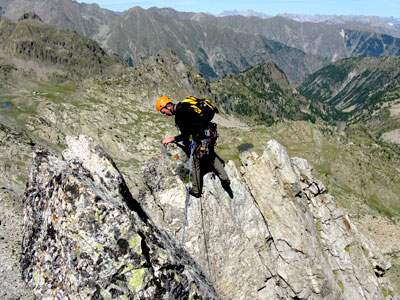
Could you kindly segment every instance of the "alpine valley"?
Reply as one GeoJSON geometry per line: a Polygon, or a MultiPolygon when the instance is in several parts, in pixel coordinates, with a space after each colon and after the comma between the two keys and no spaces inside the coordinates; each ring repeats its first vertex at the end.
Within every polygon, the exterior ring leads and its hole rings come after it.
{"type": "Polygon", "coordinates": [[[388,31],[382,20],[346,16],[314,19],[309,16],[247,16],[231,13],[219,17],[203,13],[179,12],[169,8],[134,8],[118,13],[70,0],[0,0],[0,261],[0,299],[299,299],[400,299],[400,40],[394,26],[388,31]],[[188,182],[188,160],[179,146],[162,147],[162,137],[178,134],[172,118],[166,118],[155,110],[155,103],[162,94],[177,102],[190,95],[208,98],[221,110],[213,120],[218,124],[220,138],[217,149],[231,180],[233,199],[225,192],[217,178],[207,173],[201,199],[190,198],[184,247],[181,242],[185,217],[186,186],[188,182]]]}

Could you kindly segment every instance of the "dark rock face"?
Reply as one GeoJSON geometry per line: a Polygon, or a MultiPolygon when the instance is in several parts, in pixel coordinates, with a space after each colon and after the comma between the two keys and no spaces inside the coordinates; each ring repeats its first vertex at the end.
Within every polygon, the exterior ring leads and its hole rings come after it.
{"type": "Polygon", "coordinates": [[[24,279],[38,299],[219,299],[205,275],[198,269],[197,265],[185,251],[176,247],[176,243],[166,234],[160,231],[147,216],[138,203],[131,195],[121,175],[109,156],[88,137],[81,136],[77,138],[67,138],[69,149],[65,150],[62,159],[46,151],[37,152],[29,176],[24,203],[24,227],[23,250],[21,261],[24,279]]]}
{"type": "MultiPolygon", "coordinates": [[[[42,20],[36,13],[32,12],[26,12],[28,13],[24,13],[18,20],[20,21],[24,20],[29,19],[37,20],[42,22],[42,20]]],[[[0,10],[0,14],[1,16],[1,12],[0,10]]]]}

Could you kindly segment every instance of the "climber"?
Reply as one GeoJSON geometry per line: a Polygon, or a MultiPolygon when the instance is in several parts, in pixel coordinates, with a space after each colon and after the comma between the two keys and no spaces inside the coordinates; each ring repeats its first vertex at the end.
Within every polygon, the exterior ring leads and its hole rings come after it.
{"type": "Polygon", "coordinates": [[[192,165],[192,186],[189,192],[191,195],[197,198],[201,197],[203,182],[203,176],[211,170],[220,178],[222,186],[227,192],[231,198],[234,196],[230,187],[230,181],[226,172],[223,166],[223,162],[216,154],[214,150],[215,143],[218,136],[217,129],[217,124],[210,122],[218,110],[208,99],[201,99],[190,96],[175,105],[172,100],[166,96],[161,96],[156,103],[156,109],[166,116],[175,116],[175,122],[181,133],[180,135],[174,137],[172,136],[164,138],[163,145],[166,146],[172,142],[176,143],[183,142],[185,151],[188,156],[192,153],[193,158],[192,165]]]}

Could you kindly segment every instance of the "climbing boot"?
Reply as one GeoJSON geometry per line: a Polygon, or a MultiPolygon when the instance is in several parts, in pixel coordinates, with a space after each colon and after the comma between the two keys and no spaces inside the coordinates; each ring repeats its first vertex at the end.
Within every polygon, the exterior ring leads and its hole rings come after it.
{"type": "Polygon", "coordinates": [[[200,198],[201,197],[201,193],[199,192],[194,192],[192,188],[189,189],[189,194],[195,197],[196,198],[200,198]]]}
{"type": "Polygon", "coordinates": [[[230,181],[229,179],[227,180],[221,181],[221,184],[224,189],[228,194],[231,199],[233,199],[233,192],[230,186],[230,181]]]}

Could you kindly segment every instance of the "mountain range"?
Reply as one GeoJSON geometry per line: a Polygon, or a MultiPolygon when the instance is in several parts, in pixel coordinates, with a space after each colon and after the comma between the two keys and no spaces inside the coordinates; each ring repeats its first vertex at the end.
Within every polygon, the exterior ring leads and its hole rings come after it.
{"type": "MultiPolygon", "coordinates": [[[[166,149],[160,144],[163,137],[178,134],[172,118],[166,118],[154,110],[154,104],[160,95],[169,95],[175,102],[190,94],[210,98],[221,109],[214,119],[221,133],[217,152],[225,161],[234,182],[235,201],[230,203],[217,178],[207,176],[207,201],[192,211],[196,226],[190,225],[191,254],[203,270],[189,264],[196,274],[194,282],[208,282],[202,274],[207,272],[219,295],[263,295],[289,295],[293,298],[327,295],[350,299],[362,290],[369,294],[371,285],[377,298],[394,299],[400,294],[400,260],[399,154],[400,102],[398,38],[369,30],[349,29],[324,24],[300,23],[280,17],[265,19],[239,16],[219,18],[204,14],[178,12],[171,9],[143,9],[136,7],[120,14],[101,9],[97,6],[68,1],[53,2],[30,0],[0,1],[3,14],[0,18],[0,222],[0,254],[1,266],[0,299],[33,299],[30,291],[21,280],[22,267],[27,268],[32,253],[32,264],[45,257],[51,272],[23,269],[30,284],[39,286],[43,296],[50,287],[41,279],[58,272],[47,258],[61,250],[73,271],[79,258],[95,277],[92,267],[106,266],[105,261],[93,261],[72,243],[72,253],[59,242],[56,247],[45,248],[40,242],[45,241],[53,245],[52,237],[70,239],[59,226],[57,231],[38,226],[44,239],[28,245],[23,267],[20,263],[22,235],[40,233],[23,229],[24,211],[22,200],[26,191],[27,176],[34,160],[31,152],[38,153],[31,174],[43,174],[34,179],[53,178],[49,190],[58,189],[62,198],[77,194],[81,189],[62,189],[75,180],[80,187],[94,186],[89,193],[95,205],[78,207],[89,209],[83,227],[103,219],[94,210],[114,202],[97,200],[110,197],[118,188],[109,182],[116,173],[99,175],[80,165],[71,153],[83,160],[96,157],[113,170],[117,166],[126,184],[121,197],[127,196],[126,189],[148,210],[158,226],[176,238],[183,216],[186,161],[177,147],[166,149]],[[359,241],[356,226],[367,237],[376,243],[392,266],[375,263],[370,269],[369,256],[364,260],[366,245],[359,241]],[[291,238],[313,236],[321,251],[314,257],[307,241],[300,249],[293,246],[296,240],[279,243],[280,228],[288,228],[291,238]],[[260,238],[254,228],[270,218],[271,236],[263,246],[248,243],[247,233],[254,242],[260,238]],[[87,135],[99,145],[82,156],[76,144],[67,136],[87,135]],[[273,28],[283,26],[290,34],[274,32],[278,41],[245,30],[256,28],[266,30],[268,23],[273,28]],[[339,262],[317,271],[325,276],[313,278],[313,258],[326,264],[324,254],[339,262]],[[304,258],[308,269],[295,277],[299,257],[304,258]],[[226,247],[218,248],[224,241],[235,249],[235,258],[226,255],[226,247]],[[319,290],[321,277],[329,279],[329,289],[319,290]],[[227,237],[234,231],[245,251],[227,237]],[[283,201],[277,203],[270,193],[278,189],[283,201]],[[300,43],[298,26],[309,32],[302,35],[308,43],[300,43]],[[278,265],[279,257],[287,257],[293,264],[278,265]],[[260,203],[249,206],[240,206],[253,197],[260,203]],[[202,230],[201,217],[210,230],[208,238],[202,230]],[[326,47],[330,37],[342,43],[326,47]],[[252,266],[263,258],[272,264],[252,266]],[[61,177],[53,176],[59,168],[66,172],[61,177]],[[103,187],[112,187],[111,194],[101,192],[103,187]],[[293,223],[299,217],[306,229],[293,223]],[[366,273],[372,281],[359,281],[366,273]],[[360,57],[348,57],[346,50],[360,57]],[[261,223],[252,224],[255,215],[261,223]],[[311,53],[316,48],[322,56],[311,53]],[[243,285],[236,284],[236,279],[243,280],[243,285]],[[49,164],[40,163],[46,156],[49,164]],[[173,214],[179,210],[179,221],[173,214]],[[290,181],[293,174],[299,181],[290,181]],[[261,269],[263,276],[254,276],[261,269]],[[231,274],[226,282],[225,271],[231,274]],[[316,47],[306,47],[312,41],[316,47]],[[239,220],[249,220],[240,226],[239,220]]],[[[122,241],[116,247],[97,241],[91,249],[107,257],[138,245],[144,252],[133,255],[136,264],[116,271],[114,264],[106,265],[116,274],[107,290],[102,290],[92,282],[80,292],[95,295],[116,295],[116,286],[123,283],[126,294],[135,289],[136,275],[148,282],[159,273],[153,271],[163,262],[172,276],[169,281],[173,291],[178,278],[190,278],[169,263],[173,257],[190,261],[171,245],[170,239],[157,237],[146,231],[142,243],[122,241]],[[158,244],[163,249],[172,249],[167,260],[157,255],[149,257],[149,248],[158,244]]],[[[29,222],[65,222],[50,210],[60,204],[57,193],[48,192],[51,205],[41,210],[32,201],[25,211],[35,212],[29,222]]],[[[28,194],[34,201],[36,188],[32,184],[28,194]]],[[[110,210],[125,218],[118,205],[110,210]]],[[[66,204],[66,210],[74,221],[74,210],[66,204]]],[[[119,237],[126,232],[120,228],[119,237]]]]}
{"type": "MultiPolygon", "coordinates": [[[[276,16],[282,16],[282,17],[300,22],[305,22],[322,23],[339,26],[351,24],[374,29],[380,32],[399,37],[400,35],[400,18],[390,17],[367,16],[351,15],[309,15],[305,14],[283,13],[276,16]]],[[[240,11],[235,10],[233,11],[225,11],[217,15],[218,17],[233,16],[237,16],[239,15],[248,17],[252,16],[264,19],[271,18],[273,16],[253,11],[254,10],[240,11]]]]}
{"type": "Polygon", "coordinates": [[[342,26],[346,25],[351,24],[374,29],[380,32],[398,37],[400,37],[400,18],[390,17],[364,16],[309,16],[303,15],[283,14],[282,16],[303,22],[321,22],[337,26],[342,26]]]}
{"type": "Polygon", "coordinates": [[[187,64],[193,67],[210,80],[214,80],[228,73],[237,73],[268,59],[273,59],[288,75],[294,81],[298,81],[306,74],[318,69],[324,65],[324,59],[313,55],[309,55],[300,50],[286,46],[281,43],[260,36],[256,36],[225,27],[213,25],[209,23],[203,23],[189,19],[187,14],[183,15],[170,9],[158,9],[154,8],[147,10],[137,7],[127,11],[120,17],[111,22],[106,29],[96,37],[100,44],[106,49],[118,53],[123,57],[129,58],[133,65],[142,59],[155,54],[165,48],[171,49],[187,64]]]}
{"type": "Polygon", "coordinates": [[[399,39],[385,34],[379,33],[367,28],[351,26],[350,25],[338,27],[321,23],[300,22],[281,17],[274,17],[266,19],[262,19],[255,17],[231,16],[217,18],[209,15],[202,15],[202,18],[198,18],[199,22],[209,23],[221,26],[225,26],[244,31],[254,35],[261,35],[269,39],[277,41],[286,45],[303,51],[310,54],[326,58],[331,62],[348,57],[359,56],[370,56],[399,55],[399,39]]]}
{"type": "Polygon", "coordinates": [[[166,48],[173,50],[184,62],[198,70],[209,80],[213,81],[229,73],[237,73],[243,71],[256,64],[272,59],[286,74],[291,83],[298,83],[310,74],[331,62],[351,56],[368,56],[399,55],[399,38],[359,28],[340,27],[318,23],[304,23],[277,17],[266,19],[239,16],[217,17],[201,13],[183,13],[170,9],[153,8],[146,10],[136,7],[119,14],[100,8],[96,5],[81,4],[67,0],[48,1],[28,0],[9,1],[1,0],[0,5],[5,16],[16,19],[25,11],[34,11],[44,22],[77,32],[95,40],[105,49],[119,55],[134,66],[142,59],[156,54],[166,48]]]}

